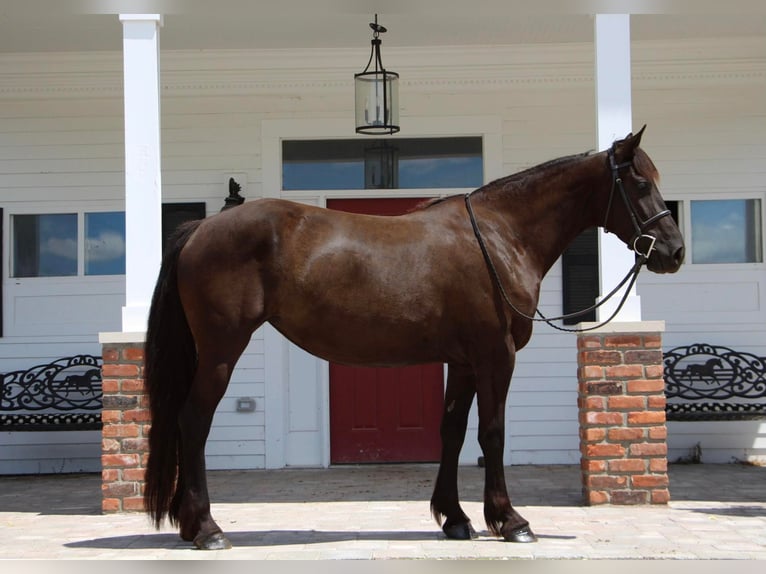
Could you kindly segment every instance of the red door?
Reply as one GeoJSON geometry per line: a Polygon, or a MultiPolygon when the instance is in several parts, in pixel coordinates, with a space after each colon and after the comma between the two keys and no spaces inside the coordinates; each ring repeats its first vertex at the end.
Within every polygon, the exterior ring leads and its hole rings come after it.
{"type": "MultiPolygon", "coordinates": [[[[439,364],[422,365],[402,368],[364,368],[330,364],[330,401],[331,463],[416,462],[430,462],[439,460],[440,450],[439,428],[443,401],[443,366],[439,364]]],[[[328,208],[351,212],[381,215],[398,215],[420,203],[423,199],[393,198],[389,199],[367,199],[327,200],[328,208]]]]}

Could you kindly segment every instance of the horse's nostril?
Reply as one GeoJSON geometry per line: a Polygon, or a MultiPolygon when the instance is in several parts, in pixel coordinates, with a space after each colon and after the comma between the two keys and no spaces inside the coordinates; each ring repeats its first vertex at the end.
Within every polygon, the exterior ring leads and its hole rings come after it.
{"type": "Polygon", "coordinates": [[[679,248],[678,248],[674,254],[674,261],[676,264],[680,266],[683,262],[685,258],[685,247],[683,246],[679,248]]]}

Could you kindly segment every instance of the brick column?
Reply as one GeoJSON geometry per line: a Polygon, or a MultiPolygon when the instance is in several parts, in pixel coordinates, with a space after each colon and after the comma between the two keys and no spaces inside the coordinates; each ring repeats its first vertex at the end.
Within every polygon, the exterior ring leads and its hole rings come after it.
{"type": "Polygon", "coordinates": [[[647,321],[632,323],[614,323],[597,330],[578,335],[578,358],[580,445],[584,502],[588,505],[666,504],[669,500],[667,465],[667,439],[662,353],[662,336],[664,321],[647,321]]]}
{"type": "Polygon", "coordinates": [[[147,397],[144,393],[143,380],[144,347],[143,334],[129,333],[102,333],[100,337],[103,359],[102,375],[103,383],[102,476],[102,512],[111,513],[143,510],[143,490],[145,465],[148,454],[148,433],[150,425],[150,414],[147,397]]]}

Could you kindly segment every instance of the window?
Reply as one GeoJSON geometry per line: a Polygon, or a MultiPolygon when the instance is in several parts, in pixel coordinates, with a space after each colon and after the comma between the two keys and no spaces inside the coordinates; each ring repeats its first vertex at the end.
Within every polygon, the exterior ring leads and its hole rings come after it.
{"type": "Polygon", "coordinates": [[[119,275],[125,273],[125,218],[123,212],[94,212],[90,213],[20,214],[11,216],[12,276],[18,278],[49,277],[63,277],[83,275],[119,275]]]}
{"type": "Polygon", "coordinates": [[[22,278],[27,277],[77,276],[77,214],[68,213],[64,214],[19,215],[13,216],[13,276],[22,278]]]}
{"type": "Polygon", "coordinates": [[[763,240],[761,222],[761,202],[757,199],[728,199],[726,200],[694,200],[690,202],[692,263],[697,264],[746,263],[759,263],[763,261],[762,244],[763,240]]]}
{"type": "Polygon", "coordinates": [[[446,188],[477,188],[483,184],[482,137],[444,137],[440,138],[396,138],[383,140],[353,139],[283,141],[282,146],[282,189],[287,190],[407,189],[446,188]]]}
{"type": "Polygon", "coordinates": [[[125,217],[124,212],[85,213],[85,275],[118,275],[125,274],[125,217]]]}

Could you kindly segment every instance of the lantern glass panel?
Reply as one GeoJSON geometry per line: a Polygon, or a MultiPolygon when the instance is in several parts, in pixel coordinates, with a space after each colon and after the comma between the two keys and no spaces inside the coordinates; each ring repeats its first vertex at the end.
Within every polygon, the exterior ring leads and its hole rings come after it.
{"type": "Polygon", "coordinates": [[[372,72],[360,74],[355,77],[355,116],[357,131],[376,134],[385,133],[394,133],[399,131],[398,123],[399,119],[398,106],[399,102],[398,89],[398,75],[393,73],[372,72]]]}

